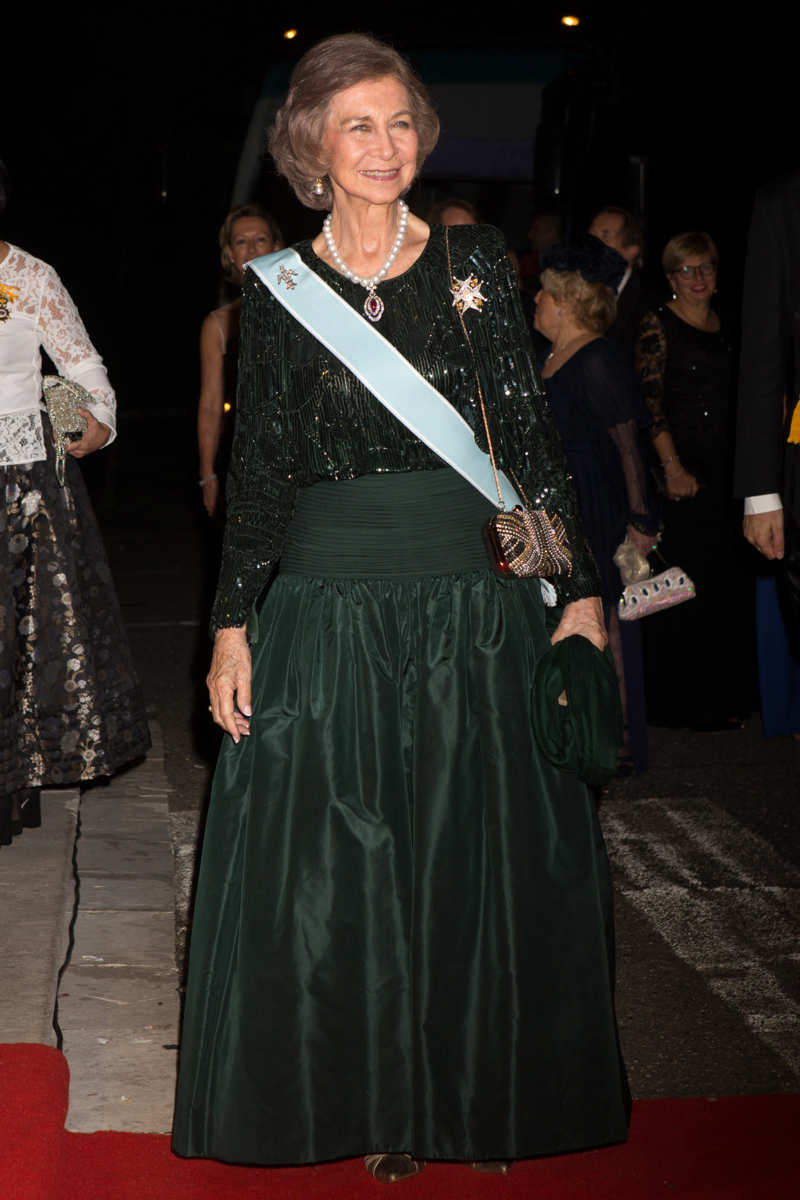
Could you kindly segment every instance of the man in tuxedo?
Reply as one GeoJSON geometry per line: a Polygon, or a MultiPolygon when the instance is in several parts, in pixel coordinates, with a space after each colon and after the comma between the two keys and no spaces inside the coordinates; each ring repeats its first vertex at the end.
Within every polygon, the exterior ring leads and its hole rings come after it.
{"type": "Polygon", "coordinates": [[[757,194],[750,230],[745,271],[735,481],[735,495],[744,498],[744,536],[768,559],[783,559],[779,580],[787,631],[796,653],[800,650],[800,403],[800,170],[768,184],[757,194]]]}
{"type": "Polygon", "coordinates": [[[622,255],[626,262],[627,269],[617,290],[617,316],[605,335],[626,349],[632,356],[646,302],[641,277],[636,265],[641,253],[643,241],[641,226],[631,213],[622,207],[606,206],[593,217],[588,232],[622,255]]]}

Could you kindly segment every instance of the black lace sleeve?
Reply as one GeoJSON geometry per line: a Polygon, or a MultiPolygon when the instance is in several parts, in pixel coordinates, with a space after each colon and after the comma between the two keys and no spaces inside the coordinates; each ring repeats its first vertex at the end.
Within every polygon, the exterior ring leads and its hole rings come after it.
{"type": "Polygon", "coordinates": [[[662,323],[657,314],[653,312],[647,312],[642,319],[635,352],[636,367],[641,379],[644,398],[652,416],[651,437],[656,437],[659,433],[670,430],[663,408],[664,378],[667,351],[665,331],[662,323]]]}
{"type": "Polygon", "coordinates": [[[211,622],[212,633],[219,628],[244,625],[251,607],[267,583],[280,554],[294,506],[296,485],[292,476],[282,428],[281,413],[270,371],[272,300],[251,273],[247,271],[242,300],[236,422],[227,491],[227,517],[221,569],[211,622]]]}
{"type": "MultiPolygon", "coordinates": [[[[494,237],[483,237],[472,268],[480,280],[488,276],[490,299],[478,320],[470,321],[476,315],[467,309],[464,317],[475,351],[475,356],[490,415],[490,425],[499,463],[508,474],[515,473],[530,503],[561,515],[573,554],[572,575],[552,578],[559,604],[602,594],[599,576],[578,515],[577,502],[560,440],[534,362],[532,345],[521,307],[518,288],[502,235],[494,230],[494,237]]],[[[478,433],[476,439],[485,449],[485,438],[478,433]]]]}

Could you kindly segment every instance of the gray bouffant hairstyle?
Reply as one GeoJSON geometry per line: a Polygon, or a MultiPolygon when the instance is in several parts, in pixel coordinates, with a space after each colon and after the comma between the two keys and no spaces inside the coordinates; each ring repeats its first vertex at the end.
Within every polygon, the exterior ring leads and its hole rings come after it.
{"type": "Polygon", "coordinates": [[[616,296],[611,287],[603,283],[588,281],[578,271],[566,272],[547,268],[541,272],[540,282],[542,290],[550,294],[557,304],[571,305],[573,317],[579,327],[595,334],[603,335],[616,317],[616,296]]]}
{"type": "Polygon", "coordinates": [[[294,69],[287,98],[277,115],[268,136],[268,146],[278,171],[286,177],[301,203],[312,209],[325,210],[331,207],[333,198],[323,148],[326,121],[331,100],[338,93],[363,82],[388,77],[397,79],[408,92],[410,109],[419,144],[417,163],[417,173],[439,138],[439,122],[425,87],[406,60],[391,47],[369,35],[350,33],[327,38],[308,50],[294,69]],[[317,177],[322,179],[323,194],[317,196],[313,191],[317,177]]]}

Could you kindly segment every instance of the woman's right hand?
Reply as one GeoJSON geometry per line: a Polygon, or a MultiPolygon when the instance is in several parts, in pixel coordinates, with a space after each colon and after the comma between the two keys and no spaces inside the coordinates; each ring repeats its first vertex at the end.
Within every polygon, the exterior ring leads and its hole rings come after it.
{"type": "Polygon", "coordinates": [[[230,734],[237,745],[242,737],[250,734],[249,719],[252,714],[251,703],[251,676],[252,672],[250,651],[247,643],[245,627],[223,628],[216,632],[212,662],[207,679],[212,717],[214,721],[230,734]]]}
{"type": "Polygon", "coordinates": [[[677,472],[665,473],[666,492],[669,499],[677,501],[687,498],[693,498],[697,493],[699,486],[697,479],[689,472],[681,468],[677,472]]]}

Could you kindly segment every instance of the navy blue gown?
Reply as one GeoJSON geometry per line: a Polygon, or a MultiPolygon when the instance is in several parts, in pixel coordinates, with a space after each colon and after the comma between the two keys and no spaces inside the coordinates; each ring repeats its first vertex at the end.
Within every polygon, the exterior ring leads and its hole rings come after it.
{"type": "MultiPolygon", "coordinates": [[[[607,621],[614,609],[624,586],[612,557],[625,536],[629,521],[654,534],[658,524],[640,445],[640,431],[651,423],[642,397],[639,381],[623,352],[607,338],[599,337],[582,346],[556,373],[543,382],[566,454],[586,535],[599,569],[607,621]]],[[[626,694],[626,717],[631,756],[637,772],[647,768],[647,720],[644,687],[641,632],[638,623],[619,623],[626,694]]]]}

